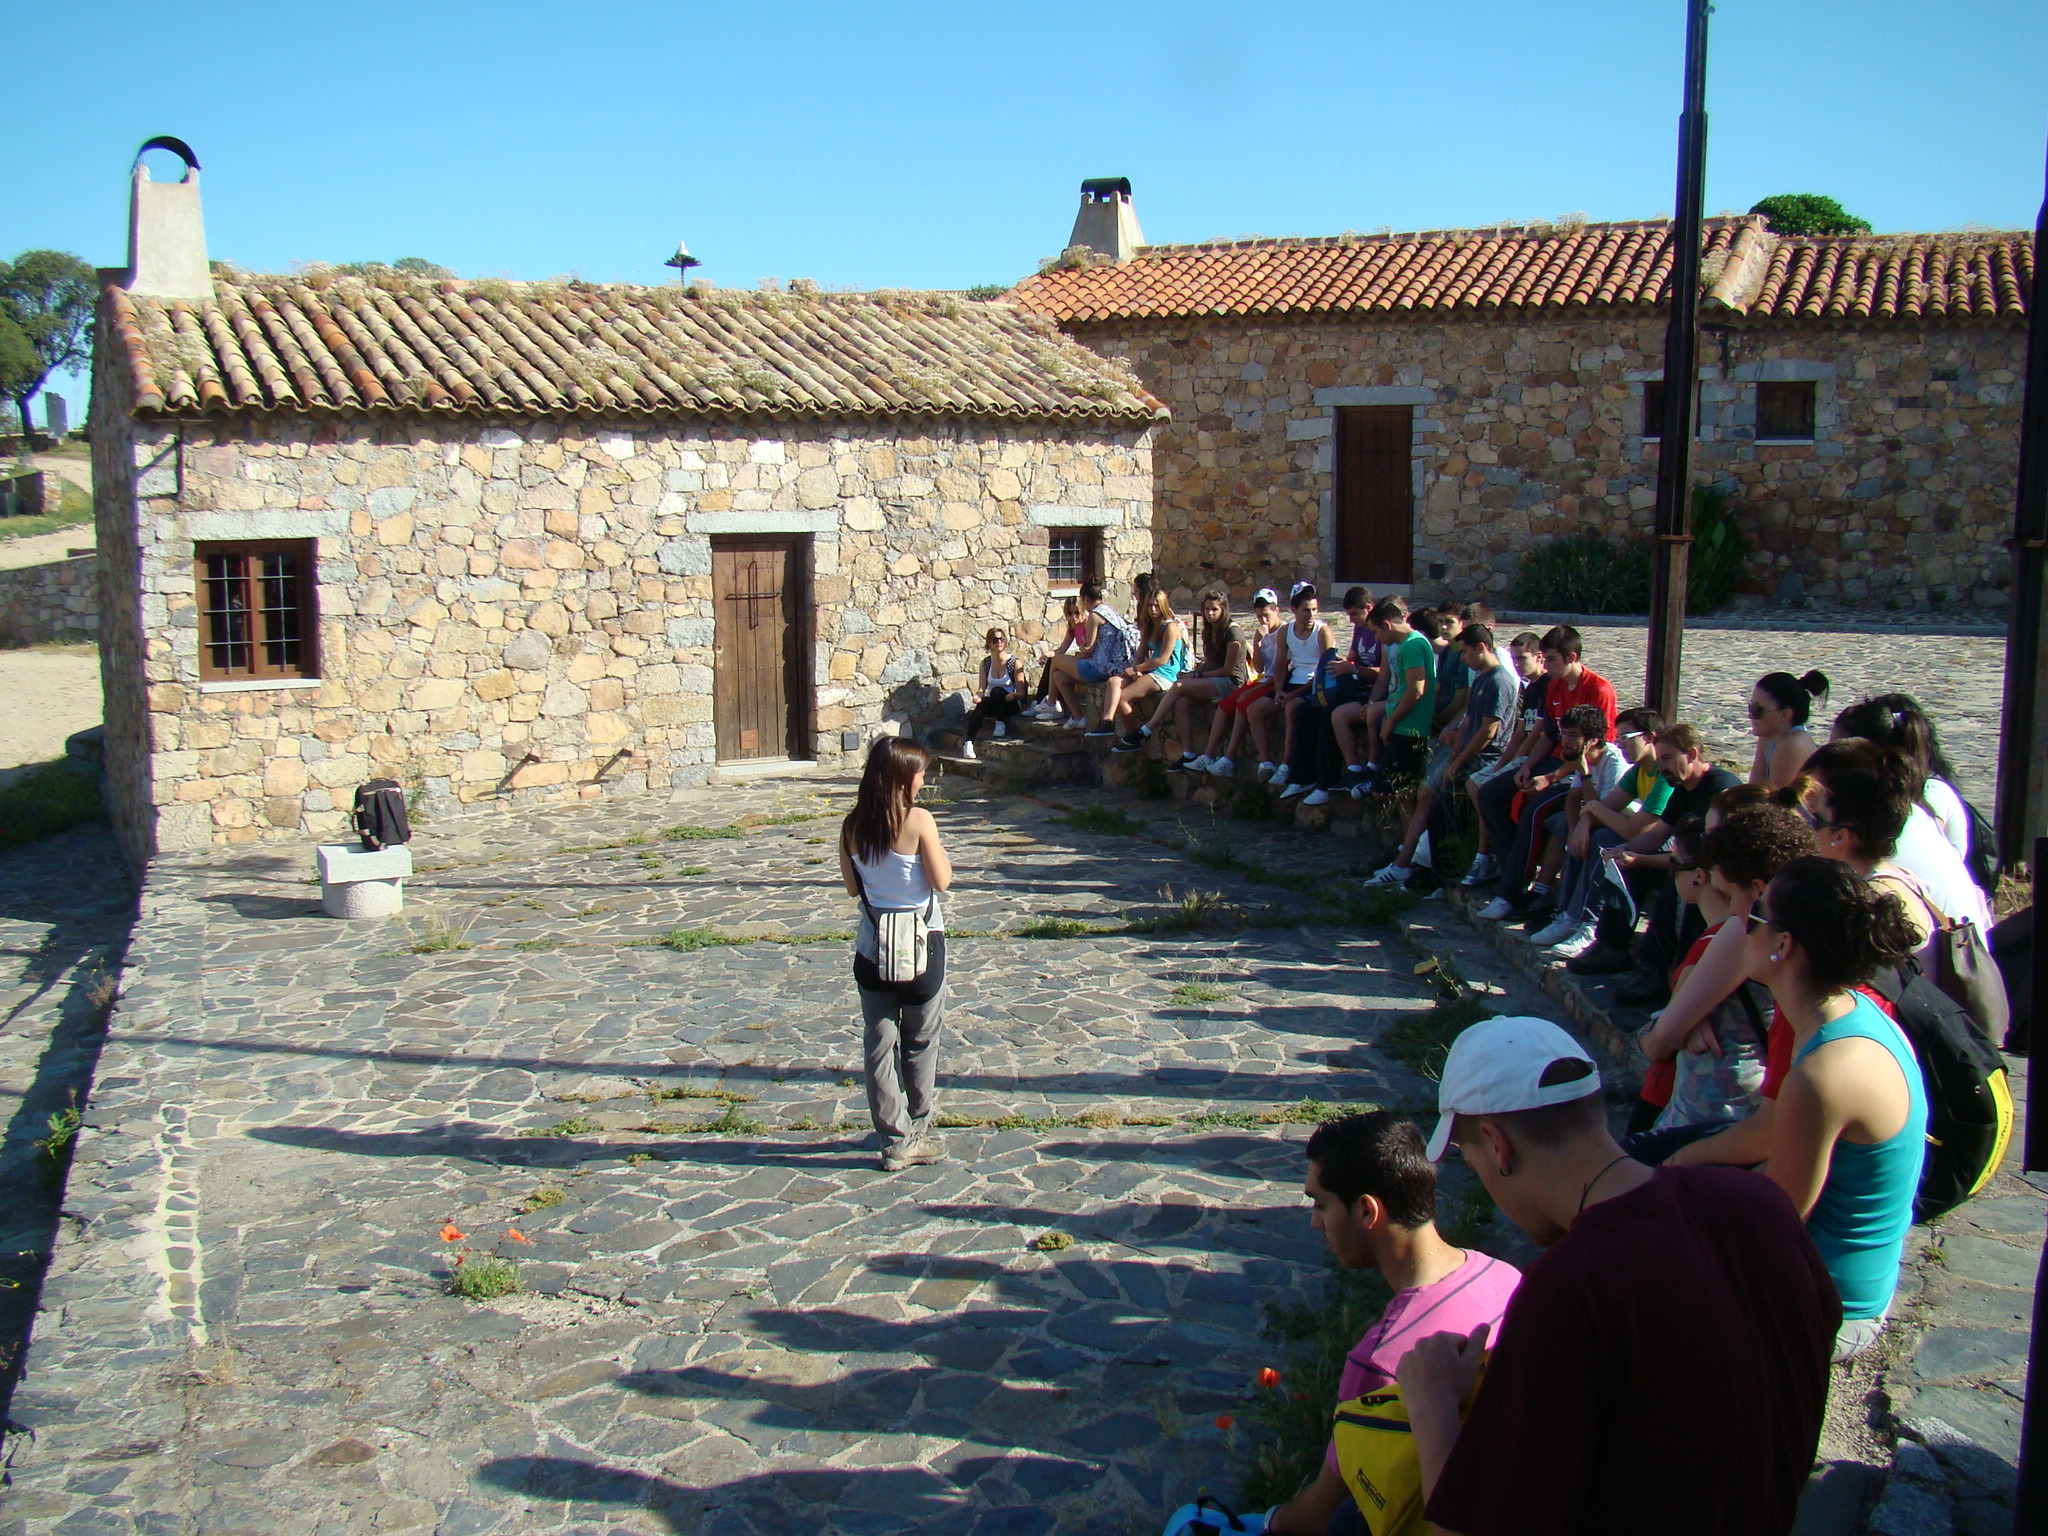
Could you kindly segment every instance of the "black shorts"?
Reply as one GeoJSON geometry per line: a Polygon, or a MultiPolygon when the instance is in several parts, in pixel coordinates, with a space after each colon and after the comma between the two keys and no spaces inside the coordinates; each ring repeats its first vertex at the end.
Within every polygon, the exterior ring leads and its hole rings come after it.
{"type": "Polygon", "coordinates": [[[1428,743],[1426,738],[1396,732],[1383,742],[1380,757],[1382,772],[1387,775],[1406,775],[1420,777],[1424,765],[1428,743]]]}
{"type": "Polygon", "coordinates": [[[920,1005],[929,1002],[943,989],[945,981],[945,935],[943,931],[934,931],[927,936],[927,966],[924,973],[911,981],[898,983],[882,980],[873,960],[857,953],[854,958],[854,974],[857,985],[862,991],[894,995],[905,1003],[920,1005]]]}

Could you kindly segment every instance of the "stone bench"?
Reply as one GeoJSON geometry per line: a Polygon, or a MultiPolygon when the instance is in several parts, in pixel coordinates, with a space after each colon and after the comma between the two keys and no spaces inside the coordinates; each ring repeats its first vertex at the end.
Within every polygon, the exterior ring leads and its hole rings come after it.
{"type": "Polygon", "coordinates": [[[319,845],[316,850],[316,863],[321,883],[323,908],[329,916],[340,919],[363,919],[393,916],[403,908],[403,880],[414,871],[410,849],[402,845],[369,852],[355,845],[319,845]]]}

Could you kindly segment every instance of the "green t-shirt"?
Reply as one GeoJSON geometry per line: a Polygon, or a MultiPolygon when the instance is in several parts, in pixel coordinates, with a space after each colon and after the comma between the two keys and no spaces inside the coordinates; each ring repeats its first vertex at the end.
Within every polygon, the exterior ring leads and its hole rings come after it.
{"type": "Polygon", "coordinates": [[[1640,803],[1642,810],[1652,815],[1660,815],[1672,793],[1672,785],[1662,776],[1653,758],[1647,765],[1636,768],[1634,796],[1640,803]]]}
{"type": "Polygon", "coordinates": [[[1408,685],[1409,673],[1419,670],[1426,681],[1423,696],[1393,725],[1393,733],[1426,738],[1431,734],[1435,711],[1437,657],[1434,647],[1425,635],[1415,631],[1400,643],[1395,658],[1396,675],[1389,683],[1389,712],[1408,685]]]}

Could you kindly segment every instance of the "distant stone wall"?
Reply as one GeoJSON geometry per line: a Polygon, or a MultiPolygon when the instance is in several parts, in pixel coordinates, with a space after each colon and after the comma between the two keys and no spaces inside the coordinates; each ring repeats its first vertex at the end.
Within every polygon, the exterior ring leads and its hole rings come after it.
{"type": "Polygon", "coordinates": [[[1099,527],[1106,576],[1119,583],[1152,564],[1150,430],[922,423],[667,425],[430,420],[399,426],[266,419],[125,425],[129,503],[101,510],[126,524],[139,575],[139,666],[147,700],[145,760],[153,847],[339,835],[355,785],[374,775],[401,779],[432,809],[495,796],[545,799],[665,790],[707,780],[714,763],[712,538],[718,534],[797,533],[810,536],[812,735],[820,759],[838,759],[844,742],[929,718],[969,684],[987,626],[1007,623],[1028,645],[1058,607],[1047,580],[1048,528],[1099,527]],[[317,539],[320,678],[287,686],[201,680],[194,563],[195,540],[317,539]]]}
{"type": "MultiPolygon", "coordinates": [[[[1644,382],[1661,377],[1664,318],[1645,314],[1598,318],[1287,324],[1240,320],[1093,322],[1067,328],[1101,354],[1129,359],[1145,386],[1173,410],[1154,442],[1159,568],[1185,589],[1218,578],[1243,591],[1300,577],[1349,582],[1362,573],[1334,570],[1334,411],[1348,404],[1414,407],[1414,592],[1423,599],[1502,595],[1531,545],[1569,531],[1646,537],[1653,505],[1658,445],[1641,437],[1644,382]]],[[[1738,516],[1754,547],[1744,585],[1754,594],[1803,588],[1805,595],[1855,605],[2004,607],[2025,338],[2023,330],[1899,325],[1858,329],[1781,327],[1710,331],[1704,336],[1697,475],[1738,489],[1738,516]],[[1756,441],[1758,382],[1814,380],[1818,421],[1813,443],[1756,441]]]]}
{"type": "Polygon", "coordinates": [[[50,643],[91,643],[98,637],[97,559],[92,554],[40,565],[0,570],[0,647],[50,643]]]}

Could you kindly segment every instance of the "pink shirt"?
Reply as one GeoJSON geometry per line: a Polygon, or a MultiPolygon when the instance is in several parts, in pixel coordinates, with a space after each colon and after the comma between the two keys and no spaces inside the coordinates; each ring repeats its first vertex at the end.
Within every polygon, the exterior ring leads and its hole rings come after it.
{"type": "MultiPolygon", "coordinates": [[[[1401,1359],[1422,1338],[1442,1331],[1468,1335],[1483,1323],[1490,1326],[1488,1349],[1496,1345],[1504,1312],[1523,1275],[1514,1266],[1469,1249],[1463,1265],[1432,1285],[1409,1288],[1395,1295],[1380,1320],[1369,1329],[1347,1357],[1340,1378],[1338,1399],[1345,1402],[1392,1384],[1401,1359]]],[[[1334,1441],[1326,1450],[1326,1464],[1338,1468],[1334,1441]]]]}

